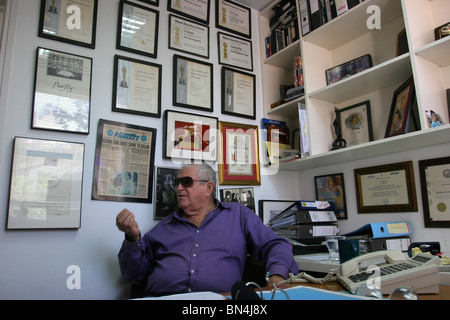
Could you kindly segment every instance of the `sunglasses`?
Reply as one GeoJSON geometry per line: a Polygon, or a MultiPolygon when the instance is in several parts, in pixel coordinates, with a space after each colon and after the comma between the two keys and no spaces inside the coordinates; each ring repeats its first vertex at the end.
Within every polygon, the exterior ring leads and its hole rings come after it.
{"type": "Polygon", "coordinates": [[[187,176],[187,177],[178,178],[174,179],[174,184],[176,188],[180,183],[184,188],[188,188],[192,187],[195,181],[202,182],[207,182],[210,180],[195,180],[191,177],[187,176]]]}

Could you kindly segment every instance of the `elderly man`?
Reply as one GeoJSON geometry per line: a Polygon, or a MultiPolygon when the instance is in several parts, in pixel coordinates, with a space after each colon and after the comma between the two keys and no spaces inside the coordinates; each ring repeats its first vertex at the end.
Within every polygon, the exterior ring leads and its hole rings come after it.
{"type": "Polygon", "coordinates": [[[291,273],[298,274],[298,269],[292,254],[292,246],[284,239],[274,234],[253,211],[238,203],[223,203],[215,199],[216,174],[208,164],[191,164],[183,166],[175,183],[177,194],[179,209],[161,221],[150,231],[142,236],[134,215],[126,209],[119,213],[116,219],[117,228],[125,233],[125,239],[118,256],[122,274],[125,279],[133,281],[147,281],[146,294],[154,296],[200,291],[230,292],[233,284],[241,280],[244,270],[247,252],[262,262],[269,273],[271,282],[278,283],[291,273]]]}

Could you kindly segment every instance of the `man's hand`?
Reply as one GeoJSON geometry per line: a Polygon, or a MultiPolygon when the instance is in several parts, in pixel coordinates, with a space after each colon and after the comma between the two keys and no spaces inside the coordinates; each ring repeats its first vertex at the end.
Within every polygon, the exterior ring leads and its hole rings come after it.
{"type": "Polygon", "coordinates": [[[140,237],[140,230],[136,221],[135,222],[135,217],[133,213],[126,209],[124,209],[117,215],[116,220],[116,226],[117,226],[119,230],[123,231],[127,236],[130,241],[139,241],[140,237]]]}
{"type": "Polygon", "coordinates": [[[281,282],[284,280],[285,280],[285,278],[279,275],[275,274],[269,277],[269,285],[275,284],[276,286],[281,282]]]}

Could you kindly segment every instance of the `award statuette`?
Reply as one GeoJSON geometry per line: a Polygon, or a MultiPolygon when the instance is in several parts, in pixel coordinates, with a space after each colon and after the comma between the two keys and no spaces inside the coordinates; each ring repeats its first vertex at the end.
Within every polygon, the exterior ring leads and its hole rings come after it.
{"type": "Polygon", "coordinates": [[[346,146],[346,140],[342,138],[342,134],[340,124],[338,118],[338,110],[339,109],[335,108],[336,118],[334,122],[333,123],[335,133],[337,137],[333,143],[332,145],[332,149],[330,150],[336,150],[347,147],[346,146]]]}

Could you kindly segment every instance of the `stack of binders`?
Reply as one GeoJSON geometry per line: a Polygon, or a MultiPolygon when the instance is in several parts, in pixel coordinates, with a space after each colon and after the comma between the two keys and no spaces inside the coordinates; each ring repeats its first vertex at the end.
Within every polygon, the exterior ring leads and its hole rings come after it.
{"type": "Polygon", "coordinates": [[[275,233],[291,241],[291,243],[300,243],[306,245],[313,245],[320,244],[324,241],[326,236],[335,235],[340,231],[336,224],[337,220],[334,210],[334,204],[324,201],[296,201],[282,212],[271,219],[268,225],[275,233]]]}

